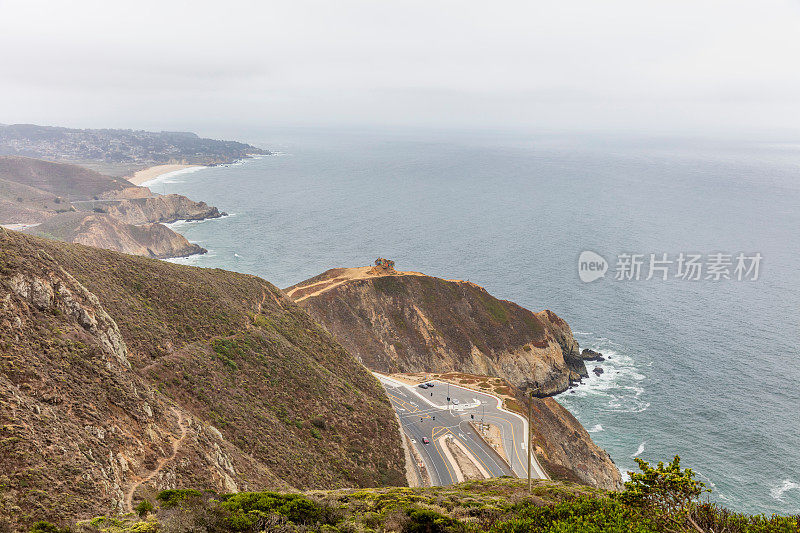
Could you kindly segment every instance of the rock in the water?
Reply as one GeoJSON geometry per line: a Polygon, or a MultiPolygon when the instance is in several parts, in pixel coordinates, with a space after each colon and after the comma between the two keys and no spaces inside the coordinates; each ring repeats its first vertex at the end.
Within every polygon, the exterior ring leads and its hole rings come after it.
{"type": "Polygon", "coordinates": [[[604,361],[605,358],[602,353],[589,349],[583,349],[581,353],[581,358],[585,361],[604,361]]]}
{"type": "Polygon", "coordinates": [[[604,373],[604,369],[598,366],[593,369],[593,372],[598,376],[604,373]]]}

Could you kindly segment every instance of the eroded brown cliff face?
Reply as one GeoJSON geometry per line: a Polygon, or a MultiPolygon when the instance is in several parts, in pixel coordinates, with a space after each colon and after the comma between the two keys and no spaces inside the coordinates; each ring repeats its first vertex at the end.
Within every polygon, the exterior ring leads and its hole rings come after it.
{"type": "Polygon", "coordinates": [[[208,218],[216,218],[222,215],[216,207],[210,206],[204,202],[195,202],[184,196],[175,194],[167,195],[154,195],[138,198],[127,198],[109,206],[108,211],[109,215],[123,222],[134,225],[152,223],[168,223],[180,220],[202,220],[208,218]]]}
{"type": "Polygon", "coordinates": [[[532,425],[534,437],[532,441],[536,447],[537,457],[547,471],[553,476],[610,490],[620,490],[622,486],[621,474],[608,453],[593,442],[589,434],[571,413],[552,398],[534,399],[532,409],[533,421],[532,425]]]}
{"type": "Polygon", "coordinates": [[[566,390],[585,370],[569,326],[550,310],[535,314],[512,302],[497,299],[480,286],[470,282],[445,280],[416,273],[393,272],[389,274],[363,269],[336,269],[289,288],[285,291],[338,338],[340,342],[370,369],[385,372],[442,372],[453,371],[500,377],[539,396],[548,396],[566,390]]]}
{"type": "Polygon", "coordinates": [[[206,252],[203,248],[188,241],[185,237],[158,223],[149,223],[137,225],[125,223],[114,217],[104,214],[75,212],[56,215],[48,219],[41,224],[26,230],[28,233],[54,239],[97,247],[129,254],[157,258],[181,257],[206,252]]]}

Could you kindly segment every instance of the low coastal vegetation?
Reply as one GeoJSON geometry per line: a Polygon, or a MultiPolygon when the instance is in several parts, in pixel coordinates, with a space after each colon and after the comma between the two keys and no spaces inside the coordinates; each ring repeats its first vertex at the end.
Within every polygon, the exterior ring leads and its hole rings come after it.
{"type": "Polygon", "coordinates": [[[536,481],[530,493],[524,480],[505,478],[469,482],[447,487],[418,488],[346,489],[300,493],[246,492],[219,495],[191,489],[162,491],[155,496],[155,504],[143,499],[136,507],[136,512],[122,517],[101,516],[66,527],[40,521],[31,529],[31,533],[100,532],[116,533],[229,532],[362,532],[442,533],[609,532],[800,532],[800,516],[749,516],[731,512],[714,504],[700,501],[700,496],[707,491],[691,469],[682,469],[677,457],[668,464],[651,465],[639,459],[640,472],[631,474],[623,492],[609,492],[566,482],[536,481]]]}

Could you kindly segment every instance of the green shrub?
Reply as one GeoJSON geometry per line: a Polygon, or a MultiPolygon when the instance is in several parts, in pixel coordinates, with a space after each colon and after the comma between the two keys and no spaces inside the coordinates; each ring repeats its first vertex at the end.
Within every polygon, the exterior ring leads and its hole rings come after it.
{"type": "Polygon", "coordinates": [[[274,328],[272,321],[267,317],[261,314],[256,314],[253,318],[254,324],[259,327],[270,328],[274,328]]]}
{"type": "Polygon", "coordinates": [[[70,533],[70,527],[61,528],[49,522],[45,521],[39,521],[34,523],[30,530],[30,533],[70,533]]]}
{"type": "Polygon", "coordinates": [[[380,292],[394,296],[398,296],[407,293],[406,287],[402,281],[398,280],[396,276],[384,276],[384,277],[373,278],[373,287],[380,292]]]}
{"type": "Polygon", "coordinates": [[[235,339],[217,338],[211,341],[213,350],[219,355],[229,357],[240,354],[241,350],[238,343],[235,339]]]}
{"type": "Polygon", "coordinates": [[[303,525],[319,525],[324,524],[335,525],[339,518],[338,513],[331,508],[298,494],[283,494],[272,492],[249,492],[224,496],[219,506],[231,514],[225,519],[225,526],[234,531],[249,531],[263,522],[270,514],[277,514],[296,524],[303,525]]]}
{"type": "Polygon", "coordinates": [[[158,523],[154,522],[137,522],[130,527],[125,533],[156,533],[159,531],[159,527],[158,523]]]}
{"type": "Polygon", "coordinates": [[[168,509],[176,507],[181,503],[188,500],[195,500],[201,498],[202,494],[200,491],[192,489],[168,489],[158,493],[156,497],[162,509],[168,509]]]}
{"type": "Polygon", "coordinates": [[[409,520],[403,527],[403,533],[449,533],[466,530],[463,524],[457,520],[428,509],[412,509],[407,512],[409,520]]]}
{"type": "Polygon", "coordinates": [[[238,366],[232,357],[242,355],[243,352],[237,341],[233,339],[217,338],[211,341],[212,348],[219,358],[228,369],[233,370],[238,370],[238,366]]]}
{"type": "Polygon", "coordinates": [[[620,501],[630,506],[638,508],[650,516],[654,517],[663,526],[669,523],[671,527],[683,527],[686,522],[692,523],[691,511],[702,492],[710,492],[702,482],[696,480],[694,471],[690,469],[680,469],[680,456],[676,456],[669,464],[659,463],[654,467],[640,458],[635,459],[641,472],[629,472],[630,480],[624,484],[625,490],[616,496],[620,501]]]}
{"type": "Polygon", "coordinates": [[[712,503],[700,503],[693,507],[691,515],[696,524],[704,531],[723,531],[733,533],[743,532],[752,533],[772,532],[785,533],[795,533],[800,531],[800,515],[792,516],[785,516],[773,515],[768,517],[763,515],[747,515],[736,513],[712,503]]]}
{"type": "Polygon", "coordinates": [[[649,533],[658,531],[650,522],[633,509],[620,502],[607,498],[585,497],[552,505],[539,507],[528,503],[518,504],[510,510],[511,519],[497,523],[490,529],[491,533],[526,533],[530,531],[554,533],[614,533],[618,532],[649,533]]]}
{"type": "Polygon", "coordinates": [[[147,500],[143,500],[134,507],[134,511],[139,515],[137,516],[143,517],[152,512],[154,509],[153,505],[147,500]]]}

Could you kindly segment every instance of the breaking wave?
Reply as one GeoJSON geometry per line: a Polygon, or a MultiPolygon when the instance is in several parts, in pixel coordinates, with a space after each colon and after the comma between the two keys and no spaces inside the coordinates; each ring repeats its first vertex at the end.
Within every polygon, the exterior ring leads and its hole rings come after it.
{"type": "Polygon", "coordinates": [[[645,448],[646,441],[641,443],[640,443],[635,453],[630,456],[631,458],[635,458],[639,456],[644,452],[645,448]]]}
{"type": "Polygon", "coordinates": [[[166,184],[183,183],[184,180],[179,178],[181,176],[199,171],[208,168],[207,166],[193,166],[161,174],[151,179],[141,183],[140,186],[147,187],[149,188],[157,184],[166,184]]]}
{"type": "Polygon", "coordinates": [[[780,500],[782,501],[784,493],[790,490],[800,490],[800,483],[793,481],[789,479],[785,479],[780,486],[777,486],[770,489],[770,494],[773,499],[780,500]]]}
{"type": "Polygon", "coordinates": [[[602,353],[606,361],[587,361],[589,376],[567,394],[563,394],[559,397],[569,404],[571,399],[591,398],[595,408],[618,413],[639,413],[649,408],[651,404],[643,399],[646,376],[639,371],[633,358],[623,352],[617,344],[605,337],[592,337],[589,333],[575,332],[581,345],[602,353]],[[593,371],[598,368],[598,373],[593,371]]]}

